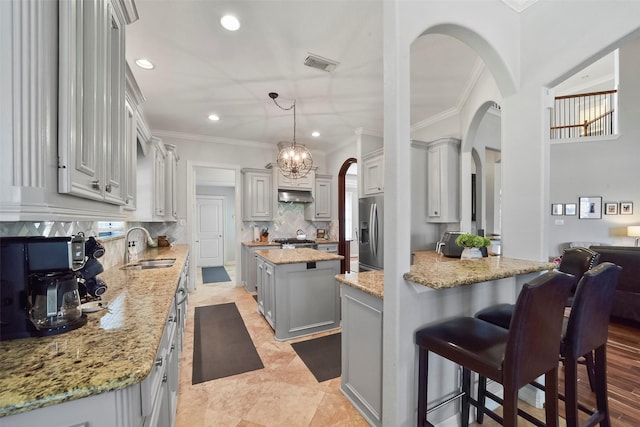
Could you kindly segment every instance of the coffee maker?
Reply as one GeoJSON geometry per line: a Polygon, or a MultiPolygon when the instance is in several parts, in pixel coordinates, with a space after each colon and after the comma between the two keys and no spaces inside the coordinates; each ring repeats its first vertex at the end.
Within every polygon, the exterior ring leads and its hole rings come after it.
{"type": "Polygon", "coordinates": [[[54,335],[75,329],[87,323],[86,315],[82,314],[76,271],[85,266],[85,237],[81,234],[69,237],[0,237],[0,341],[26,337],[54,335]]]}

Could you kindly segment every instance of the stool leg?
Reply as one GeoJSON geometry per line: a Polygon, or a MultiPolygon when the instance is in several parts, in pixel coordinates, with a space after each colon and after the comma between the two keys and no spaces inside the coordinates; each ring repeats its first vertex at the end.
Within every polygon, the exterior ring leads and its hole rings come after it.
{"type": "Polygon", "coordinates": [[[577,390],[577,360],[572,358],[565,358],[564,362],[565,382],[565,414],[567,427],[578,427],[578,413],[577,390]]]}
{"type": "Polygon", "coordinates": [[[477,401],[478,399],[478,406],[476,409],[476,420],[478,424],[482,424],[484,419],[484,409],[486,406],[486,394],[487,380],[485,376],[479,375],[478,392],[477,401]]]}
{"type": "Polygon", "coordinates": [[[606,345],[603,345],[595,350],[594,368],[596,403],[597,410],[603,418],[600,422],[600,427],[611,427],[610,420],[607,395],[608,395],[607,386],[606,363],[606,345]]]}
{"type": "Polygon", "coordinates": [[[422,347],[419,347],[419,356],[418,354],[419,361],[418,384],[418,403],[417,426],[422,427],[426,426],[427,396],[427,387],[428,365],[428,351],[422,347]]]}
{"type": "Polygon", "coordinates": [[[510,384],[503,384],[503,425],[506,427],[516,427],[518,424],[518,413],[517,408],[518,392],[517,388],[510,384]]]}
{"type": "Polygon", "coordinates": [[[549,427],[558,427],[559,418],[558,409],[558,367],[556,364],[555,368],[545,374],[545,404],[546,426],[549,427]]]}
{"type": "Polygon", "coordinates": [[[469,414],[470,404],[469,399],[471,388],[470,383],[471,373],[469,369],[463,367],[462,384],[462,393],[463,393],[461,401],[462,408],[461,409],[461,427],[468,427],[469,423],[469,414]]]}
{"type": "Polygon", "coordinates": [[[596,388],[595,387],[595,371],[593,353],[594,352],[590,351],[584,357],[591,391],[595,392],[596,388]]]}

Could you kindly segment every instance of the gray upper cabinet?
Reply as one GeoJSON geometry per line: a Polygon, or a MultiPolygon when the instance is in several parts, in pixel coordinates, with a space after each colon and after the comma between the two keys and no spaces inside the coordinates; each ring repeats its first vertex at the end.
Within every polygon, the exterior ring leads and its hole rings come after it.
{"type": "Polygon", "coordinates": [[[128,148],[126,144],[131,142],[125,135],[127,122],[125,103],[125,26],[132,18],[130,11],[135,9],[122,0],[95,0],[91,1],[70,0],[59,2],[59,120],[58,139],[59,173],[58,188],[59,192],[120,205],[127,204],[127,166],[128,148]]]}
{"type": "Polygon", "coordinates": [[[242,217],[243,221],[270,221],[273,217],[274,206],[273,187],[273,176],[272,171],[268,170],[254,169],[242,169],[242,177],[243,181],[242,186],[243,193],[242,200],[242,217]]]}
{"type": "Polygon", "coordinates": [[[1,93],[14,95],[0,97],[0,147],[3,153],[0,160],[0,221],[66,221],[112,219],[125,219],[121,209],[131,194],[126,188],[126,134],[124,25],[136,19],[132,0],[92,0],[38,1],[0,0],[0,12],[6,25],[0,25],[0,55],[1,93]]]}
{"type": "Polygon", "coordinates": [[[383,150],[379,149],[362,156],[363,165],[362,170],[362,196],[364,197],[385,192],[384,191],[384,157],[383,150]]]}
{"type": "Polygon", "coordinates": [[[314,202],[305,206],[305,220],[330,221],[332,216],[331,196],[332,176],[328,175],[323,175],[317,174],[315,177],[314,190],[313,192],[314,202]]]}
{"type": "Polygon", "coordinates": [[[459,187],[460,155],[460,140],[452,138],[443,138],[427,143],[427,222],[442,223],[458,222],[460,218],[459,211],[459,203],[460,191],[459,187]]]}

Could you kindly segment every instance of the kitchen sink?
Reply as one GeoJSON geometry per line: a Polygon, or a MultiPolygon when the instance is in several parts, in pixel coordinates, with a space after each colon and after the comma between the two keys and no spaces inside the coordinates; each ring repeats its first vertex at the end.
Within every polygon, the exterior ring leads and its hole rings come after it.
{"type": "Polygon", "coordinates": [[[121,267],[121,269],[126,270],[142,270],[146,269],[167,268],[172,266],[175,262],[176,258],[169,258],[165,259],[145,259],[134,262],[121,267]]]}

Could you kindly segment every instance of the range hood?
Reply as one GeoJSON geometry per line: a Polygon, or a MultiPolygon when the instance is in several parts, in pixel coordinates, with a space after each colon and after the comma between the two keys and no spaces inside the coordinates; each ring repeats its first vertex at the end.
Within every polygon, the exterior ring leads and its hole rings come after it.
{"type": "Polygon", "coordinates": [[[311,191],[291,190],[278,190],[278,201],[281,202],[304,203],[312,203],[313,199],[311,191]]]}

